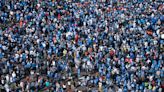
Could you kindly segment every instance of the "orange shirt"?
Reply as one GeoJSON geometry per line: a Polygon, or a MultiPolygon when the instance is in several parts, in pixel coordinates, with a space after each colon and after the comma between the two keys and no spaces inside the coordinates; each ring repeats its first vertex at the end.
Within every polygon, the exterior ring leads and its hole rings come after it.
{"type": "Polygon", "coordinates": [[[19,23],[20,27],[20,29],[23,25],[23,21],[21,19],[19,23]]]}

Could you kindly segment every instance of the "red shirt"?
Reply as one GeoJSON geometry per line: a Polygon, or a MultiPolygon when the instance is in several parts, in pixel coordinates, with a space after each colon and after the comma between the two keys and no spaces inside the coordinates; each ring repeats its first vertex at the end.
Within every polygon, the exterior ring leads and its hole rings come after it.
{"type": "Polygon", "coordinates": [[[78,37],[79,39],[78,34],[76,34],[75,37],[75,41],[77,44],[78,41],[78,37]]]}

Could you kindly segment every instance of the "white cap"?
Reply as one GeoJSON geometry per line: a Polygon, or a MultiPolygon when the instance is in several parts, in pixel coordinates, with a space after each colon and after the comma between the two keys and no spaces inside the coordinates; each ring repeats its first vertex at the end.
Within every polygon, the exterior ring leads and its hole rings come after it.
{"type": "Polygon", "coordinates": [[[71,85],[71,82],[68,82],[68,85],[71,85]]]}
{"type": "Polygon", "coordinates": [[[10,15],[13,15],[15,13],[12,11],[10,11],[10,15]]]}

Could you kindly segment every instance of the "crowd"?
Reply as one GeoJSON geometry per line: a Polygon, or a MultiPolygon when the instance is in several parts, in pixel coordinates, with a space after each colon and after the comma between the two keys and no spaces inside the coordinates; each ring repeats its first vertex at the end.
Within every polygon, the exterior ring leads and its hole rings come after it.
{"type": "Polygon", "coordinates": [[[120,92],[161,92],[164,87],[164,45],[164,9],[163,0],[0,0],[0,92],[75,92],[120,92]]]}

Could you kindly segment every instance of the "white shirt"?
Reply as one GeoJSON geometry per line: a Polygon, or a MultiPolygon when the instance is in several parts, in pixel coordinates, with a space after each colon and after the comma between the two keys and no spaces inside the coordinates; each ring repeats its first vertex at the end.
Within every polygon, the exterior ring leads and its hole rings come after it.
{"type": "Polygon", "coordinates": [[[16,77],[16,73],[14,71],[12,74],[13,79],[14,78],[16,77]]]}
{"type": "Polygon", "coordinates": [[[9,75],[6,75],[6,80],[8,83],[10,79],[9,75]]]}
{"type": "Polygon", "coordinates": [[[164,34],[161,34],[161,39],[164,39],[164,34]]]}
{"type": "Polygon", "coordinates": [[[120,89],[119,87],[118,92],[123,92],[121,88],[120,89]]]}
{"type": "Polygon", "coordinates": [[[6,92],[9,92],[10,91],[9,86],[10,85],[6,84],[4,85],[6,92]]]}

